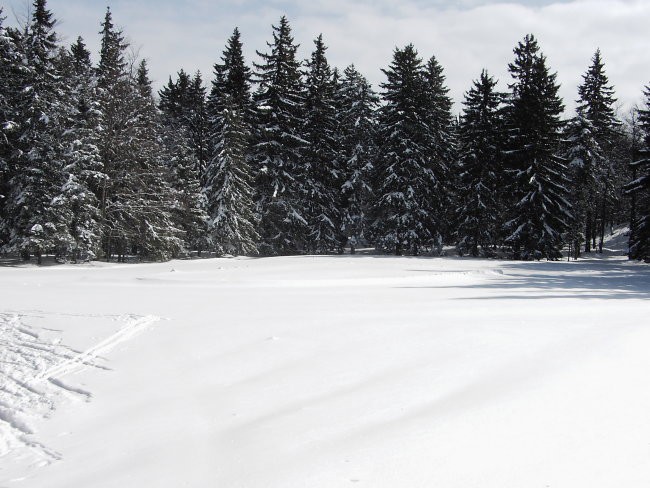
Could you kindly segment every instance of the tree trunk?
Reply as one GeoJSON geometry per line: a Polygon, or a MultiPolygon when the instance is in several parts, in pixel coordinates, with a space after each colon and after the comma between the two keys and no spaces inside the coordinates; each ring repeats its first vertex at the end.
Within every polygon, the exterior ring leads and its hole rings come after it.
{"type": "Polygon", "coordinates": [[[585,253],[591,253],[591,244],[592,232],[593,220],[591,211],[588,211],[587,213],[585,231],[585,253]]]}

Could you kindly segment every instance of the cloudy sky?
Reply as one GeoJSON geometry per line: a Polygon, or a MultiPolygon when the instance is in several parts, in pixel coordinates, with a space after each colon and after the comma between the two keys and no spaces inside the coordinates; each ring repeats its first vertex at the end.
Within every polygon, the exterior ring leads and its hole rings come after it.
{"type": "MultiPolygon", "coordinates": [[[[569,110],[573,109],[576,90],[596,48],[601,49],[610,81],[615,85],[622,112],[641,101],[642,87],[650,82],[650,0],[514,0],[506,1],[476,0],[269,0],[49,0],[48,5],[59,21],[58,31],[68,43],[81,34],[94,52],[98,50],[100,24],[107,4],[112,8],[115,24],[121,27],[140,55],[149,61],[152,76],[158,88],[180,68],[193,72],[198,69],[209,79],[212,69],[234,27],[240,27],[248,61],[257,60],[255,50],[265,50],[267,41],[271,39],[271,26],[285,13],[289,18],[301,57],[308,57],[313,47],[312,40],[321,32],[329,48],[328,55],[331,65],[344,67],[353,62],[376,86],[385,79],[380,69],[389,65],[394,47],[413,42],[423,59],[435,55],[444,68],[457,111],[463,94],[484,67],[500,80],[503,89],[509,81],[507,65],[513,58],[512,49],[526,33],[535,33],[553,71],[557,71],[562,95],[569,110]]],[[[29,2],[25,0],[0,0],[10,18],[24,16],[29,2]]]]}

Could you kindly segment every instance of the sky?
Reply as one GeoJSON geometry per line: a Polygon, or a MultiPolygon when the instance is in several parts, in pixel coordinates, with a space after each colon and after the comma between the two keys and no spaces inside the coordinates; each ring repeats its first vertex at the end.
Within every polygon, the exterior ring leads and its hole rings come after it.
{"type": "MultiPolygon", "coordinates": [[[[322,32],[331,65],[343,68],[352,63],[378,88],[385,78],[381,70],[390,64],[394,49],[413,42],[423,60],[435,55],[443,67],[450,93],[455,102],[454,111],[461,112],[463,95],[484,68],[500,81],[500,88],[505,90],[510,80],[506,65],[513,60],[513,48],[529,32],[536,36],[551,70],[557,72],[561,95],[570,114],[575,106],[577,89],[596,49],[600,48],[607,74],[615,88],[621,115],[626,114],[634,104],[642,104],[642,88],[650,82],[650,0],[514,0],[506,1],[476,0],[307,0],[49,0],[48,5],[59,22],[57,31],[67,44],[81,35],[97,59],[100,26],[107,4],[112,8],[114,23],[123,29],[135,53],[148,61],[155,85],[158,89],[181,68],[192,73],[199,69],[208,83],[212,76],[212,70],[235,26],[240,29],[248,64],[259,60],[255,50],[267,51],[266,43],[272,39],[271,24],[276,25],[283,14],[287,14],[302,59],[308,58],[313,48],[313,40],[322,32]]],[[[11,23],[25,17],[29,0],[0,0],[11,23]]]]}

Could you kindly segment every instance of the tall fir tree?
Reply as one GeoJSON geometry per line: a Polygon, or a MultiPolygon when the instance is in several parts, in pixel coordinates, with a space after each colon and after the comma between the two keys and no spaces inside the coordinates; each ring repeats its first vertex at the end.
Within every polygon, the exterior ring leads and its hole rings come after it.
{"type": "Polygon", "coordinates": [[[434,250],[439,255],[442,251],[443,240],[450,238],[450,217],[453,213],[452,209],[453,193],[455,185],[451,165],[454,160],[456,145],[453,123],[453,118],[451,114],[452,101],[448,94],[449,90],[445,84],[445,78],[442,67],[433,55],[424,66],[424,72],[426,109],[425,118],[428,129],[427,135],[430,161],[429,165],[434,177],[434,185],[423,189],[429,193],[425,198],[430,202],[431,226],[430,231],[433,238],[434,250]]]}
{"type": "Polygon", "coordinates": [[[639,122],[643,135],[643,146],[638,152],[634,161],[631,165],[632,173],[632,180],[625,187],[626,194],[634,200],[633,205],[634,210],[630,224],[629,253],[629,258],[650,262],[650,85],[647,85],[644,90],[645,104],[644,108],[639,110],[639,122]]]}
{"type": "MultiPolygon", "coordinates": [[[[197,150],[196,140],[204,139],[205,146],[203,150],[207,156],[209,139],[208,135],[193,138],[193,119],[198,122],[202,119],[201,113],[205,112],[200,101],[201,95],[197,96],[197,80],[201,79],[197,74],[193,79],[182,69],[178,72],[175,82],[170,78],[168,84],[159,91],[159,104],[162,122],[162,141],[165,153],[166,165],[171,173],[171,182],[176,192],[176,201],[173,208],[174,219],[183,232],[186,249],[190,251],[196,250],[199,256],[212,245],[208,235],[208,226],[207,203],[203,188],[206,170],[200,160],[201,150],[197,150]]],[[[207,131],[207,116],[205,116],[205,126],[203,130],[207,131]]]]}
{"type": "Polygon", "coordinates": [[[479,79],[474,81],[472,88],[465,95],[463,113],[460,120],[459,137],[460,200],[463,204],[458,208],[457,247],[459,254],[469,254],[473,256],[492,256],[499,241],[502,211],[499,193],[502,189],[504,168],[502,152],[504,144],[504,129],[502,105],[504,101],[504,95],[496,90],[497,82],[483,69],[479,79]]]}
{"type": "Polygon", "coordinates": [[[161,128],[161,137],[164,165],[170,173],[170,184],[175,193],[172,206],[172,217],[175,224],[182,232],[184,247],[187,251],[196,251],[200,258],[203,251],[211,249],[211,241],[208,234],[208,224],[207,201],[197,169],[199,165],[190,139],[183,128],[178,129],[164,123],[161,128]]]}
{"type": "Polygon", "coordinates": [[[273,26],[273,42],[268,43],[269,53],[258,52],[262,62],[255,64],[258,89],[254,96],[256,112],[253,152],[253,165],[256,176],[256,210],[259,216],[261,241],[260,250],[262,254],[289,254],[305,251],[309,229],[303,200],[305,171],[302,158],[306,142],[302,137],[304,122],[304,96],[299,62],[296,57],[297,46],[294,41],[288,20],[283,15],[278,26],[273,26]]]}
{"type": "Polygon", "coordinates": [[[170,75],[168,83],[159,91],[159,101],[158,105],[164,116],[167,125],[173,125],[187,130],[187,111],[191,104],[189,95],[190,89],[191,77],[182,69],[178,71],[175,81],[170,75]]]}
{"type": "Polygon", "coordinates": [[[584,252],[589,252],[597,237],[600,237],[599,247],[601,252],[607,218],[616,199],[614,180],[617,169],[614,144],[616,132],[621,123],[616,119],[614,107],[615,102],[614,91],[605,73],[603,60],[599,49],[593,55],[591,65],[583,76],[583,81],[578,88],[579,97],[577,101],[577,117],[584,121],[576,120],[575,124],[582,125],[587,122],[590,126],[583,134],[587,137],[593,139],[591,143],[585,139],[582,145],[598,144],[599,156],[593,160],[583,159],[583,167],[578,175],[583,183],[577,182],[577,188],[584,197],[578,204],[584,208],[584,215],[578,221],[584,228],[584,252]],[[586,184],[589,188],[582,188],[586,184]]]}
{"type": "Polygon", "coordinates": [[[127,165],[128,177],[127,186],[122,189],[124,198],[122,202],[129,242],[134,252],[142,259],[164,260],[179,256],[181,252],[186,251],[183,239],[184,233],[174,215],[174,210],[178,204],[178,195],[173,186],[169,166],[162,143],[160,117],[152,95],[153,91],[149,77],[146,61],[142,60],[139,64],[132,82],[132,90],[129,102],[130,113],[129,136],[126,142],[130,150],[131,158],[127,165]]]}
{"type": "Polygon", "coordinates": [[[603,161],[605,157],[597,138],[596,131],[591,121],[580,113],[567,124],[565,138],[566,152],[565,156],[568,162],[569,190],[568,199],[571,204],[572,217],[568,222],[567,237],[574,259],[580,257],[580,248],[584,244],[586,253],[590,250],[591,240],[596,238],[593,233],[595,212],[601,188],[597,176],[597,170],[605,165],[603,161]]]}
{"type": "Polygon", "coordinates": [[[509,155],[510,177],[510,191],[514,198],[511,203],[511,218],[505,225],[508,235],[505,242],[511,246],[515,258],[527,259],[544,257],[548,259],[560,258],[563,241],[562,235],[571,216],[566,194],[566,166],[564,160],[558,155],[561,138],[563,104],[558,94],[559,86],[556,82],[556,74],[549,72],[545,57],[540,51],[537,41],[533,35],[528,35],[514,48],[515,60],[508,66],[513,79],[507,112],[509,139],[506,146],[509,155]]]}
{"type": "Polygon", "coordinates": [[[60,253],[76,262],[80,259],[93,259],[98,255],[101,234],[98,192],[106,177],[102,168],[97,137],[99,130],[99,112],[97,106],[96,80],[90,59],[90,53],[80,37],[61,58],[66,60],[62,74],[67,88],[65,92],[67,104],[65,124],[67,129],[63,135],[65,150],[64,183],[59,196],[54,202],[55,220],[60,233],[60,253]]]}
{"type": "Polygon", "coordinates": [[[218,121],[223,114],[224,109],[234,107],[243,114],[245,123],[250,124],[252,115],[251,84],[251,69],[246,65],[243,53],[243,46],[239,29],[235,28],[225,47],[221,57],[221,61],[214,64],[214,77],[212,81],[210,94],[208,100],[208,109],[211,126],[217,125],[215,132],[219,132],[218,121]]]}
{"type": "Polygon", "coordinates": [[[206,93],[200,72],[196,72],[193,77],[182,69],[178,72],[175,82],[170,78],[167,84],[159,92],[159,100],[158,105],[163,114],[165,125],[169,127],[173,126],[183,133],[192,152],[196,166],[195,170],[203,182],[203,180],[210,155],[208,116],[206,102],[206,93]]]}
{"type": "Polygon", "coordinates": [[[0,7],[0,160],[0,250],[8,243],[12,228],[11,217],[6,210],[10,190],[9,183],[16,169],[15,164],[19,130],[17,107],[21,89],[23,73],[26,69],[24,54],[18,47],[17,40],[21,37],[19,32],[14,29],[6,28],[4,24],[5,19],[2,7],[0,7]]]}
{"type": "Polygon", "coordinates": [[[130,108],[126,105],[133,95],[133,88],[128,75],[125,53],[128,46],[121,31],[114,26],[111,11],[108,7],[102,24],[100,57],[97,69],[98,85],[98,107],[100,115],[98,138],[98,145],[102,167],[106,175],[99,190],[100,208],[100,218],[102,237],[102,252],[108,261],[116,254],[120,261],[129,251],[129,232],[126,220],[126,192],[129,175],[128,166],[130,155],[128,127],[132,122],[130,118],[130,108]]]}
{"type": "Polygon", "coordinates": [[[430,105],[421,59],[412,44],[402,49],[396,49],[390,67],[384,71],[387,81],[381,85],[384,104],[379,113],[379,145],[375,178],[375,196],[372,229],[376,245],[379,249],[399,255],[406,251],[418,255],[421,247],[438,245],[438,236],[433,234],[435,218],[433,214],[432,190],[438,184],[432,163],[430,130],[428,109],[430,105]]]}
{"type": "Polygon", "coordinates": [[[206,91],[200,71],[197,71],[191,79],[188,91],[188,96],[189,102],[186,109],[186,124],[189,130],[189,135],[193,151],[196,158],[196,172],[204,180],[206,170],[210,156],[209,141],[209,131],[206,101],[206,91]]]}
{"type": "Polygon", "coordinates": [[[58,230],[52,219],[52,202],[58,195],[63,182],[63,150],[61,139],[64,129],[62,125],[62,84],[59,71],[58,58],[59,50],[58,39],[54,29],[56,22],[45,0],[34,0],[31,22],[22,38],[21,47],[26,65],[22,72],[19,97],[16,101],[18,133],[13,172],[8,183],[9,189],[5,210],[7,217],[5,223],[9,228],[8,250],[19,251],[26,260],[33,254],[41,263],[41,255],[56,248],[58,230]]]}
{"type": "Polygon", "coordinates": [[[307,240],[307,250],[316,253],[326,253],[339,249],[341,220],[339,207],[341,179],[340,162],[337,144],[336,97],[336,87],[332,72],[326,57],[326,47],[320,34],[314,42],[315,49],[306,65],[306,92],[303,137],[307,143],[303,155],[305,178],[304,199],[306,206],[305,215],[309,225],[309,234],[307,240]]]}
{"type": "Polygon", "coordinates": [[[251,73],[244,60],[243,47],[239,30],[235,28],[225,47],[220,62],[214,64],[214,77],[208,101],[208,120],[211,144],[211,158],[207,168],[205,189],[210,219],[209,231],[213,247],[221,254],[227,253],[236,255],[247,254],[255,254],[259,236],[255,229],[257,222],[254,212],[252,189],[254,182],[254,176],[250,166],[251,160],[251,123],[253,116],[253,110],[250,90],[251,82],[251,73]]]}
{"type": "Polygon", "coordinates": [[[164,153],[161,142],[158,115],[151,93],[151,87],[145,63],[141,63],[135,72],[129,71],[125,58],[126,43],[122,32],[113,26],[111,11],[107,10],[102,27],[102,40],[98,75],[100,123],[101,130],[98,139],[100,155],[104,170],[107,176],[100,190],[100,206],[102,223],[103,251],[108,260],[115,254],[120,261],[130,254],[136,254],[142,259],[167,259],[180,253],[183,248],[182,233],[173,218],[175,196],[166,164],[160,158],[164,153]]]}
{"type": "Polygon", "coordinates": [[[250,136],[240,108],[234,98],[229,106],[226,98],[222,116],[213,159],[209,168],[206,191],[210,218],[209,232],[214,241],[213,246],[219,254],[246,255],[256,254],[259,237],[255,228],[256,220],[254,213],[252,180],[247,153],[250,136]]]}
{"type": "Polygon", "coordinates": [[[338,110],[337,120],[339,131],[339,145],[342,163],[341,208],[341,245],[349,244],[352,254],[357,246],[367,243],[368,239],[366,229],[372,197],[372,177],[377,149],[377,132],[376,111],[379,104],[379,99],[366,79],[358,72],[354,66],[350,65],[344,71],[338,91],[338,110]]]}

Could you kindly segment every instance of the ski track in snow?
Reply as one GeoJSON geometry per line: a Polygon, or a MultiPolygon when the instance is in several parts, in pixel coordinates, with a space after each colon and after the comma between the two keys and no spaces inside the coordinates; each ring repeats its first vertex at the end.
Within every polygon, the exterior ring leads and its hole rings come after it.
{"type": "MultiPolygon", "coordinates": [[[[107,353],[117,345],[132,338],[161,318],[152,315],[144,316],[129,315],[116,318],[126,324],[115,333],[84,351],[76,351],[62,344],[60,337],[46,339],[37,329],[27,324],[24,319],[30,315],[23,313],[0,313],[0,458],[12,453],[19,453],[21,457],[31,454],[34,458],[33,465],[44,466],[62,458],[60,454],[35,440],[34,435],[33,421],[49,417],[64,398],[89,401],[92,396],[90,392],[62,381],[61,377],[88,367],[109,369],[99,363],[103,359],[101,355],[107,353]]],[[[61,331],[44,327],[40,329],[51,334],[61,331]]]]}

